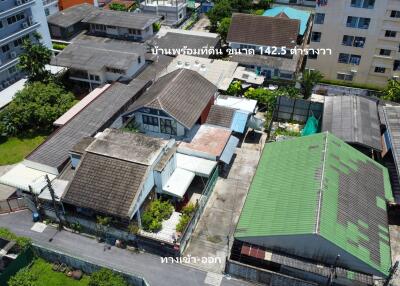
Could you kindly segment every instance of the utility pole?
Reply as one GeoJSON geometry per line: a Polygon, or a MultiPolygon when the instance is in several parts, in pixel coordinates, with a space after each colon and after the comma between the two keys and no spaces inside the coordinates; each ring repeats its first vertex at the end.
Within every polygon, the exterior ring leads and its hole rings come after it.
{"type": "Polygon", "coordinates": [[[338,262],[340,258],[340,254],[338,254],[333,265],[332,264],[331,269],[327,285],[330,286],[332,285],[334,278],[336,278],[336,267],[338,262]]]}
{"type": "Polygon", "coordinates": [[[49,189],[49,193],[50,193],[53,204],[53,209],[54,207],[55,214],[59,222],[58,226],[58,230],[61,231],[62,229],[62,220],[59,212],[58,207],[56,200],[56,196],[50,180],[47,174],[44,176],[46,177],[47,187],[49,189]]]}

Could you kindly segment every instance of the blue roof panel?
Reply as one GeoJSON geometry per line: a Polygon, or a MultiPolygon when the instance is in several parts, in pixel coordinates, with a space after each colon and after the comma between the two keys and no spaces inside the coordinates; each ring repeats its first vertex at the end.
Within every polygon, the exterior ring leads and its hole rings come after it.
{"type": "Polygon", "coordinates": [[[304,35],[304,32],[305,34],[307,28],[307,24],[311,15],[310,12],[300,10],[289,7],[281,6],[280,6],[265,11],[263,15],[264,16],[275,17],[281,13],[285,13],[290,19],[295,19],[300,20],[300,35],[304,35]]]}
{"type": "Polygon", "coordinates": [[[243,112],[236,110],[233,117],[231,126],[231,130],[240,133],[244,133],[249,115],[248,113],[243,112]]]}

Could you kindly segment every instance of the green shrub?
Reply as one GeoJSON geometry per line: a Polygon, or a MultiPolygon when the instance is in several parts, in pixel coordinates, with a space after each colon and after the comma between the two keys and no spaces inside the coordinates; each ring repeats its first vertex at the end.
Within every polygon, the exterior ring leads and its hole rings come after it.
{"type": "Polygon", "coordinates": [[[255,15],[263,15],[264,13],[264,9],[257,9],[259,10],[254,10],[253,13],[255,15]]]}
{"type": "Polygon", "coordinates": [[[89,285],[87,286],[128,286],[127,282],[124,279],[121,275],[117,274],[112,271],[108,269],[102,269],[98,271],[93,273],[90,277],[89,285]]]}
{"type": "Polygon", "coordinates": [[[196,205],[192,203],[189,203],[189,204],[184,207],[183,206],[182,213],[188,215],[188,216],[192,216],[195,213],[196,209],[196,205]]]}
{"type": "Polygon", "coordinates": [[[111,10],[120,11],[127,11],[129,10],[125,7],[126,6],[120,3],[112,3],[109,5],[109,9],[111,10]]]}
{"type": "Polygon", "coordinates": [[[8,286],[34,286],[36,285],[35,280],[36,282],[37,278],[28,268],[23,268],[16,273],[16,275],[12,276],[8,282],[8,286]]]}
{"type": "Polygon", "coordinates": [[[181,216],[179,221],[176,227],[176,231],[181,232],[183,232],[190,221],[191,217],[188,215],[183,213],[181,216]]]}
{"type": "Polygon", "coordinates": [[[66,48],[67,46],[67,44],[63,44],[53,43],[53,49],[58,50],[62,50],[66,48]]]}
{"type": "Polygon", "coordinates": [[[162,226],[162,221],[168,219],[171,215],[174,209],[169,201],[153,200],[150,204],[146,211],[145,211],[141,217],[142,226],[145,231],[156,232],[160,230],[162,226]]]}
{"type": "Polygon", "coordinates": [[[155,33],[159,31],[161,27],[161,24],[158,22],[154,23],[153,24],[153,32],[155,32],[155,33]]]}
{"type": "Polygon", "coordinates": [[[0,237],[7,240],[14,240],[18,246],[19,248],[24,249],[29,246],[31,245],[31,240],[28,238],[24,237],[20,237],[15,234],[7,229],[8,228],[0,228],[0,237]]]}

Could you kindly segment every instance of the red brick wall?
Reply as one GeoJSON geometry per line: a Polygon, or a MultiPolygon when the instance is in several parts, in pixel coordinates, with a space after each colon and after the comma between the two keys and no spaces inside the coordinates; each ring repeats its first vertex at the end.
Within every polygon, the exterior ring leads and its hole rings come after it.
{"type": "Polygon", "coordinates": [[[204,124],[206,121],[210,110],[212,105],[214,104],[214,97],[212,97],[205,109],[203,111],[200,118],[200,124],[204,124]]]}

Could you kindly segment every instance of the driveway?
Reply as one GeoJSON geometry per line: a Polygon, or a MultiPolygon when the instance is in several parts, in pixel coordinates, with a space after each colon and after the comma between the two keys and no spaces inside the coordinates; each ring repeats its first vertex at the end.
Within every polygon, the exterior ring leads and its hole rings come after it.
{"type": "Polygon", "coordinates": [[[210,26],[210,22],[207,16],[203,14],[200,17],[200,18],[194,25],[191,29],[193,31],[197,31],[208,32],[208,27],[210,26]]]}
{"type": "Polygon", "coordinates": [[[0,227],[6,227],[18,235],[22,236],[29,237],[38,245],[63,252],[69,255],[84,259],[90,262],[106,267],[129,273],[134,273],[145,278],[151,286],[159,286],[172,285],[176,286],[197,285],[231,286],[250,285],[246,282],[202,271],[194,268],[179,264],[162,264],[159,256],[143,253],[133,253],[127,250],[117,248],[113,247],[109,250],[104,251],[104,245],[93,239],[77,234],[71,233],[67,231],[57,232],[55,228],[49,226],[41,233],[30,230],[33,225],[30,211],[27,210],[5,215],[0,215],[0,227]],[[53,241],[49,242],[50,237],[53,237],[53,241]]]}
{"type": "Polygon", "coordinates": [[[228,244],[233,242],[233,234],[237,223],[253,177],[259,160],[265,138],[264,134],[256,143],[248,143],[244,142],[236,150],[236,155],[226,178],[220,177],[218,179],[214,191],[211,196],[192,236],[189,244],[185,252],[186,256],[206,258],[213,257],[219,257],[220,263],[192,263],[191,265],[205,271],[220,273],[224,272],[225,262],[229,249],[228,244]]]}

